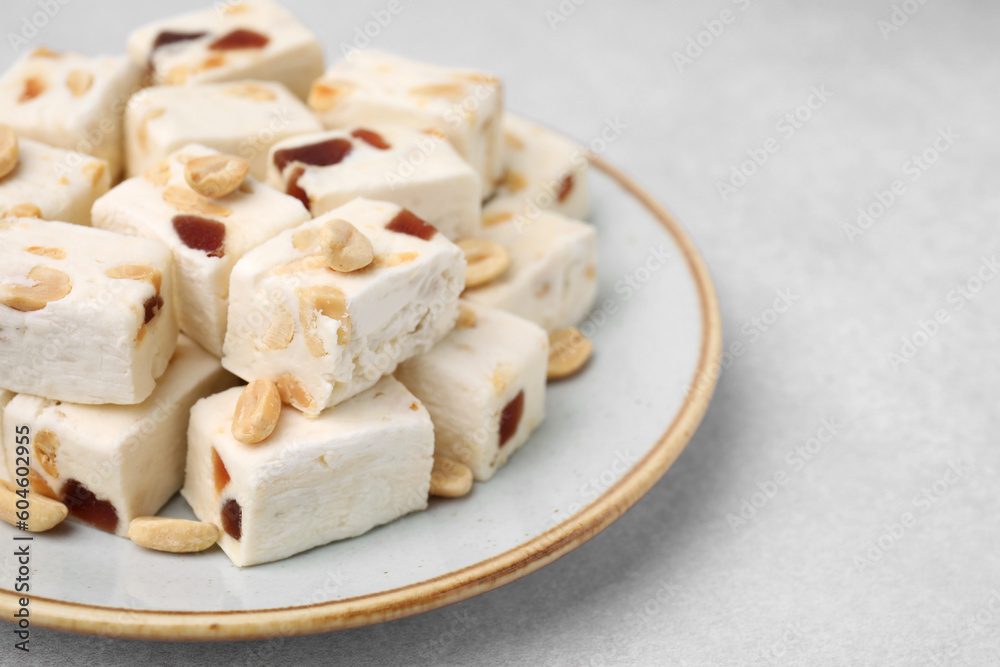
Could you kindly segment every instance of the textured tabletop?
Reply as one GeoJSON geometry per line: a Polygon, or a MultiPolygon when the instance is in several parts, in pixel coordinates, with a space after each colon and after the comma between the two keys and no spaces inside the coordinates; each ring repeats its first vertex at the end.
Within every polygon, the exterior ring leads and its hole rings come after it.
{"type": "MultiPolygon", "coordinates": [[[[558,0],[455,3],[436,0],[351,3],[284,1],[321,34],[331,61],[372,15],[390,4],[403,8],[370,44],[419,59],[479,66],[505,78],[508,106],[590,142],[611,121],[623,128],[603,154],[654,193],[688,229],[711,267],[719,291],[727,351],[717,393],[702,426],[677,463],[635,508],[590,542],[535,574],[476,599],[405,620],[334,634],[263,642],[205,645],[124,642],[34,629],[30,661],[39,664],[391,664],[600,665],[623,664],[994,665],[1000,654],[1000,544],[998,450],[1000,211],[1000,48],[996,37],[1000,8],[996,2],[922,0],[815,2],[741,0],[695,3],[558,0]]],[[[29,42],[94,53],[121,50],[129,27],[209,0],[158,2],[56,0],[60,10],[29,42]]],[[[35,0],[7,0],[0,35],[20,30],[41,5],[35,0]]],[[[0,662],[25,661],[3,646],[0,662]]],[[[4,36],[0,66],[14,58],[4,36]]]]}

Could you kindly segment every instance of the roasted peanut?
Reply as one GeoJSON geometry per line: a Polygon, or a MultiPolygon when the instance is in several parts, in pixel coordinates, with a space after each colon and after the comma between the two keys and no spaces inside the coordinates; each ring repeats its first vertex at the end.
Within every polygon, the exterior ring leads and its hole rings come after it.
{"type": "Polygon", "coordinates": [[[237,403],[231,429],[233,436],[239,441],[250,444],[262,442],[271,435],[277,425],[281,410],[281,399],[278,389],[273,381],[265,378],[258,378],[245,387],[237,403]]]}
{"type": "Polygon", "coordinates": [[[441,455],[434,455],[431,476],[430,495],[441,497],[460,497],[468,494],[472,487],[473,481],[473,475],[471,469],[463,463],[455,459],[441,455]]]}
{"type": "Polygon", "coordinates": [[[243,182],[249,172],[250,167],[248,161],[229,155],[219,154],[195,158],[186,163],[184,173],[187,184],[195,191],[204,196],[212,198],[219,198],[224,197],[235,191],[243,182]]]}
{"type": "Polygon", "coordinates": [[[555,331],[550,334],[550,345],[547,378],[552,379],[557,379],[569,376],[578,371],[586,364],[593,351],[593,344],[591,340],[583,336],[575,326],[555,331]]]}
{"type": "Polygon", "coordinates": [[[154,550],[175,553],[190,553],[204,551],[216,543],[220,534],[218,527],[211,523],[163,517],[138,517],[129,522],[128,537],[138,545],[154,550]]]}
{"type": "Polygon", "coordinates": [[[59,270],[44,266],[36,266],[28,272],[27,277],[31,280],[36,281],[34,285],[28,286],[16,284],[9,284],[0,286],[0,303],[12,308],[23,312],[36,311],[45,307],[49,302],[58,301],[70,293],[72,288],[69,276],[65,273],[59,270]]]}
{"type": "Polygon", "coordinates": [[[12,172],[18,163],[19,153],[19,148],[17,136],[13,129],[6,125],[0,124],[0,179],[4,178],[12,172]]]}
{"type": "Polygon", "coordinates": [[[508,251],[502,246],[495,242],[486,239],[474,238],[467,238],[458,241],[457,245],[461,248],[465,255],[467,263],[466,274],[466,288],[473,288],[488,283],[503,274],[510,265],[510,257],[508,251]]]}
{"type": "Polygon", "coordinates": [[[326,259],[328,267],[339,272],[350,272],[364,268],[371,264],[374,254],[370,240],[348,221],[340,219],[333,219],[326,222],[320,230],[320,248],[326,259]]]}

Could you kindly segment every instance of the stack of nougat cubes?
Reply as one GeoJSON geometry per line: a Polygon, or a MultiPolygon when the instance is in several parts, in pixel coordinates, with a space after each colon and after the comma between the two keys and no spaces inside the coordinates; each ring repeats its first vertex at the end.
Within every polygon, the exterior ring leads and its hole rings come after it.
{"type": "Polygon", "coordinates": [[[70,518],[125,537],[134,518],[154,516],[179,490],[199,520],[218,527],[220,547],[239,567],[277,560],[335,540],[350,538],[428,505],[429,495],[458,496],[493,476],[543,421],[551,333],[581,322],[595,299],[597,254],[594,228],[583,221],[589,209],[586,154],[574,142],[503,110],[501,81],[489,73],[419,63],[367,49],[326,67],[317,36],[274,0],[244,0],[156,22],[132,32],[124,57],[96,57],[36,47],[0,77],[0,432],[7,484],[26,476],[32,491],[65,504],[70,518]],[[24,426],[31,435],[28,457],[17,453],[24,426]]]}

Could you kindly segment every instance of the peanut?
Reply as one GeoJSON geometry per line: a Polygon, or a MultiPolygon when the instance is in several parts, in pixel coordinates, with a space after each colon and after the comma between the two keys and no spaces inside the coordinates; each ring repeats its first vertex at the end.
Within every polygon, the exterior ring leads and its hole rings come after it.
{"type": "Polygon", "coordinates": [[[436,454],[433,458],[433,466],[431,474],[430,496],[455,498],[468,494],[472,487],[473,481],[473,475],[471,469],[463,463],[455,459],[445,456],[436,454]]]}
{"type": "Polygon", "coordinates": [[[591,340],[583,336],[575,326],[555,331],[550,334],[550,344],[547,379],[558,379],[574,374],[584,366],[592,354],[593,344],[591,340]]]}
{"type": "Polygon", "coordinates": [[[22,520],[27,524],[27,532],[44,532],[54,527],[63,521],[68,514],[68,509],[63,503],[43,496],[33,492],[28,492],[24,498],[15,491],[14,485],[4,481],[0,486],[0,519],[15,526],[22,520]],[[19,510],[16,503],[22,499],[28,502],[27,510],[19,510]],[[17,514],[22,511],[27,511],[27,519],[20,519],[17,514]]]}
{"type": "Polygon", "coordinates": [[[498,183],[498,187],[503,187],[512,192],[517,192],[525,188],[527,183],[524,177],[518,172],[507,170],[501,176],[498,183]]]}
{"type": "Polygon", "coordinates": [[[5,216],[27,218],[33,218],[42,219],[42,212],[38,207],[30,203],[20,203],[12,207],[4,214],[5,216]]]}
{"type": "Polygon", "coordinates": [[[320,112],[330,111],[338,102],[342,98],[347,96],[352,93],[355,87],[354,84],[345,82],[341,83],[316,82],[313,85],[308,98],[308,104],[313,111],[320,112]]]}
{"type": "Polygon", "coordinates": [[[314,399],[299,379],[292,375],[287,373],[280,376],[275,382],[283,403],[288,404],[300,410],[305,411],[313,407],[314,399]]]}
{"type": "Polygon", "coordinates": [[[35,436],[33,446],[36,459],[43,470],[51,476],[57,478],[59,477],[56,461],[58,450],[60,443],[55,433],[46,429],[40,429],[35,436]]]}
{"type": "Polygon", "coordinates": [[[66,86],[70,90],[74,97],[81,97],[92,87],[94,80],[94,75],[84,70],[75,69],[68,72],[65,82],[66,86]]]}
{"type": "Polygon", "coordinates": [[[281,410],[281,396],[274,382],[265,378],[258,378],[245,387],[237,403],[231,430],[234,437],[242,443],[255,444],[263,441],[271,435],[275,428],[279,419],[281,410]]]}
{"type": "Polygon", "coordinates": [[[326,258],[322,255],[317,254],[315,255],[308,255],[271,270],[274,275],[285,275],[308,271],[318,270],[327,268],[327,263],[326,258]]]}
{"type": "Polygon", "coordinates": [[[218,527],[211,523],[163,517],[137,517],[130,522],[128,536],[133,542],[143,547],[159,551],[175,553],[190,553],[204,551],[216,543],[220,534],[218,527]]]}
{"type": "Polygon", "coordinates": [[[373,261],[374,253],[370,240],[348,221],[340,219],[333,219],[326,222],[320,230],[320,247],[330,268],[339,272],[352,272],[366,267],[373,261]]]}
{"type": "Polygon", "coordinates": [[[104,177],[107,171],[107,163],[102,160],[89,163],[82,168],[82,173],[89,178],[92,188],[96,188],[104,177]]]}
{"type": "Polygon", "coordinates": [[[4,178],[12,172],[18,163],[19,151],[18,139],[13,129],[6,125],[0,124],[0,179],[4,178]]]}
{"type": "Polygon", "coordinates": [[[159,186],[164,186],[169,182],[171,174],[171,168],[168,159],[162,159],[144,172],[144,177],[153,184],[159,186]]]}
{"type": "Polygon", "coordinates": [[[257,101],[272,101],[277,99],[277,95],[270,90],[259,85],[248,83],[241,83],[226,88],[223,92],[228,95],[247,98],[257,101]]]}
{"type": "Polygon", "coordinates": [[[230,210],[207,199],[190,189],[176,186],[169,186],[164,190],[163,201],[179,212],[197,215],[227,217],[231,214],[230,210]]]}
{"type": "Polygon", "coordinates": [[[43,256],[59,260],[64,259],[68,256],[64,249],[55,247],[33,246],[24,248],[25,251],[39,256],[43,256]]]}
{"type": "Polygon", "coordinates": [[[294,321],[292,315],[287,308],[279,303],[276,308],[271,321],[267,329],[260,340],[261,344],[265,349],[274,350],[286,349],[294,337],[294,321]]]}
{"type": "Polygon", "coordinates": [[[151,282],[158,294],[160,291],[162,280],[162,275],[160,271],[152,267],[145,265],[135,265],[127,264],[108,269],[105,273],[106,276],[113,279],[127,279],[145,281],[151,282]]]}
{"type": "Polygon", "coordinates": [[[456,327],[460,329],[471,328],[477,325],[477,317],[476,312],[464,304],[460,303],[458,307],[459,314],[456,327]]]}
{"type": "Polygon", "coordinates": [[[249,162],[230,155],[220,154],[206,156],[193,159],[186,163],[184,172],[186,181],[193,190],[204,196],[212,198],[219,198],[224,197],[235,191],[243,182],[249,172],[249,162]]]}
{"type": "Polygon", "coordinates": [[[409,91],[410,95],[418,96],[441,97],[446,99],[458,101],[463,99],[466,95],[466,89],[463,85],[455,83],[441,83],[437,84],[427,84],[411,88],[409,91]]]}
{"type": "Polygon", "coordinates": [[[0,285],[0,303],[19,311],[25,312],[41,310],[50,302],[57,301],[69,294],[72,289],[69,276],[65,273],[59,270],[43,266],[36,266],[28,272],[27,277],[35,281],[34,285],[29,286],[14,284],[0,285]]]}
{"type": "Polygon", "coordinates": [[[488,283],[503,274],[510,265],[510,257],[508,251],[502,246],[490,240],[477,238],[468,238],[457,241],[457,245],[461,248],[465,255],[467,263],[466,274],[466,288],[473,288],[488,283]]]}
{"type": "Polygon", "coordinates": [[[316,332],[317,316],[322,315],[340,322],[337,332],[337,344],[348,345],[351,334],[351,324],[345,294],[335,287],[328,285],[315,285],[298,290],[299,302],[299,317],[308,350],[315,356],[319,357],[327,354],[322,338],[316,332]]]}

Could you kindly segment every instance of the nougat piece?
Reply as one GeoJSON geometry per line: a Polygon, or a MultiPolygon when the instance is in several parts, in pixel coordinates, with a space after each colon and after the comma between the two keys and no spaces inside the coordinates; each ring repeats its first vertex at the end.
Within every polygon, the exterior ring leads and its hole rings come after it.
{"type": "Polygon", "coordinates": [[[127,57],[92,57],[76,53],[56,53],[44,46],[26,54],[0,77],[0,122],[13,128],[19,136],[71,151],[92,155],[106,161],[112,183],[117,181],[123,169],[123,149],[122,116],[130,96],[140,86],[140,70],[131,65],[127,57]]]}
{"type": "Polygon", "coordinates": [[[544,419],[546,380],[549,343],[546,332],[533,323],[505,312],[462,301],[462,314],[455,329],[428,353],[414,357],[400,364],[395,375],[427,408],[434,423],[436,443],[434,452],[462,461],[471,469],[476,480],[488,481],[525,442],[544,419]]]}
{"type": "Polygon", "coordinates": [[[234,386],[238,380],[222,368],[218,360],[189,339],[181,335],[169,367],[157,384],[155,391],[144,402],[134,405],[78,405],[19,393],[4,409],[4,439],[8,472],[14,471],[15,425],[29,425],[31,437],[29,480],[34,491],[60,500],[68,506],[71,517],[111,533],[126,536],[129,522],[135,517],[155,515],[182,485],[186,458],[186,436],[190,409],[198,399],[234,386]]]}
{"type": "Polygon", "coordinates": [[[435,133],[448,139],[457,151],[481,175],[484,198],[493,193],[496,181],[502,172],[502,129],[503,117],[502,84],[494,75],[478,71],[448,68],[408,60],[371,49],[364,49],[333,65],[313,84],[308,103],[328,129],[334,129],[367,124],[399,124],[435,133]]]}
{"type": "Polygon", "coordinates": [[[324,63],[322,47],[317,37],[286,9],[272,0],[247,0],[243,2],[218,2],[212,7],[154,22],[135,30],[127,39],[128,52],[135,65],[145,68],[154,85],[170,85],[255,79],[280,82],[301,98],[305,98],[311,83],[322,74],[324,63]]]}
{"type": "Polygon", "coordinates": [[[329,542],[361,535],[370,529],[427,506],[434,447],[434,427],[425,407],[390,375],[367,390],[312,419],[295,410],[284,409],[272,434],[260,444],[244,444],[233,437],[231,430],[234,413],[242,388],[235,388],[199,401],[192,410],[188,435],[189,447],[185,483],[181,492],[200,520],[216,524],[222,530],[219,544],[235,565],[246,566],[278,560],[329,542]]]}
{"type": "Polygon", "coordinates": [[[512,215],[499,221],[486,219],[478,236],[497,242],[509,251],[511,262],[506,272],[489,283],[469,289],[464,296],[470,301],[507,311],[536,323],[549,331],[574,325],[584,318],[593,305],[596,294],[596,277],[597,255],[595,230],[591,225],[548,211],[540,211],[534,218],[512,215]]]}
{"type": "Polygon", "coordinates": [[[203,197],[190,188],[185,179],[185,166],[189,160],[219,153],[202,145],[185,146],[148,170],[146,174],[123,182],[97,201],[92,214],[94,226],[127,234],[157,239],[168,246],[173,253],[177,312],[180,329],[216,356],[221,356],[227,321],[230,273],[237,260],[250,250],[279,233],[310,219],[310,215],[297,199],[283,194],[247,176],[239,188],[224,197],[212,199],[203,197]]]}
{"type": "Polygon", "coordinates": [[[0,217],[39,217],[43,219],[62,221],[86,226],[90,224],[90,210],[95,200],[109,190],[110,176],[105,160],[87,155],[64,150],[25,138],[18,138],[18,161],[14,170],[0,181],[0,217]]]}
{"type": "Polygon", "coordinates": [[[374,385],[384,375],[391,374],[399,362],[428,350],[449,332],[457,319],[457,300],[464,287],[465,257],[458,247],[413,213],[395,204],[359,198],[274,238],[243,256],[233,269],[230,284],[229,320],[224,349],[223,366],[248,381],[264,376],[276,382],[284,401],[312,416],[374,385]],[[346,220],[371,242],[374,259],[366,268],[346,273],[330,269],[324,251],[324,239],[333,220],[346,220]]]}
{"type": "Polygon", "coordinates": [[[436,227],[439,232],[451,239],[474,235],[479,228],[482,209],[479,176],[445,139],[400,125],[371,125],[297,136],[279,142],[272,147],[268,163],[267,183],[297,197],[317,216],[359,197],[388,201],[407,208],[436,227]]]}
{"type": "Polygon", "coordinates": [[[0,387],[57,400],[88,404],[134,404],[143,402],[153,392],[155,381],[162,375],[176,346],[178,330],[175,314],[171,255],[168,248],[160,242],[67,223],[23,218],[0,219],[0,387]]]}
{"type": "Polygon", "coordinates": [[[268,151],[273,144],[282,139],[303,133],[323,130],[320,123],[304,104],[279,83],[260,81],[241,81],[185,86],[159,86],[146,89],[129,103],[125,119],[129,178],[139,176],[169,154],[190,143],[198,143],[249,161],[252,175],[260,181],[266,180],[268,151]]]}
{"type": "Polygon", "coordinates": [[[588,157],[584,148],[563,135],[507,111],[504,117],[504,167],[495,196],[484,207],[484,218],[498,217],[508,212],[532,217],[540,210],[551,210],[574,219],[585,219],[589,213],[588,157]]]}
{"type": "Polygon", "coordinates": [[[474,235],[479,228],[481,215],[481,188],[479,176],[455,151],[446,140],[404,126],[372,125],[297,136],[277,143],[272,147],[268,162],[268,183],[274,187],[299,197],[316,216],[360,197],[393,202],[409,209],[451,239],[474,235]]]}

